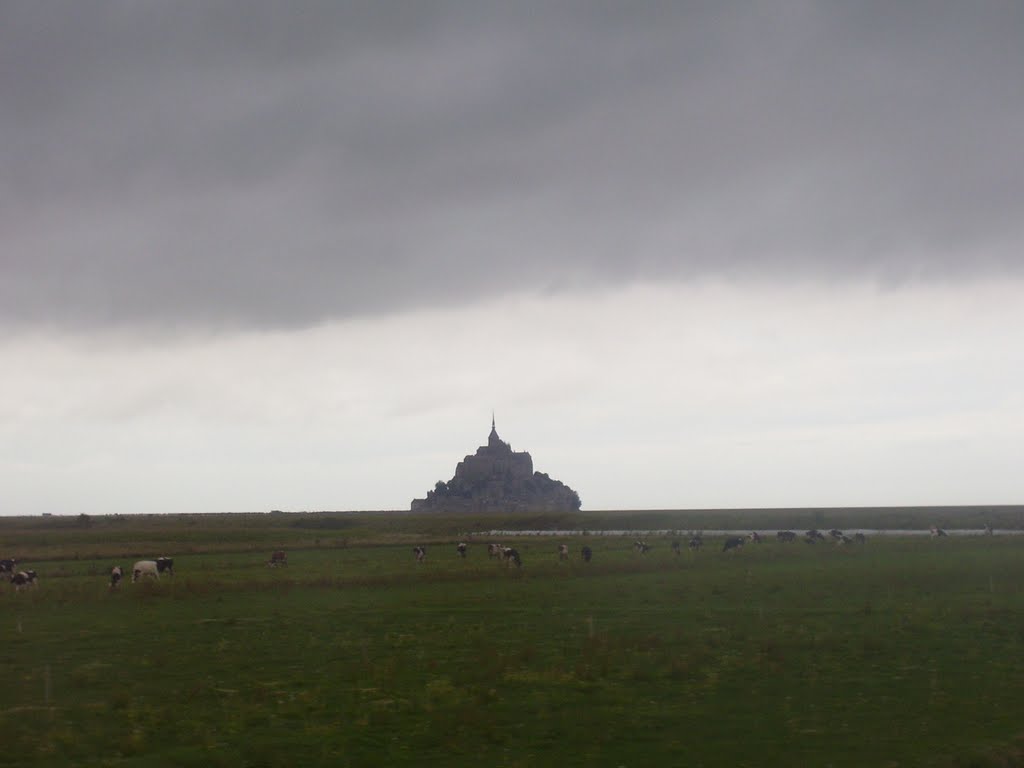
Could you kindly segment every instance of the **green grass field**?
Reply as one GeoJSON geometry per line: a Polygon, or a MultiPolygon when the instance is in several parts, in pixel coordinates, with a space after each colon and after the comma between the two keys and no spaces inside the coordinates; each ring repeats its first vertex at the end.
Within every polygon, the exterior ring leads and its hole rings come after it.
{"type": "Polygon", "coordinates": [[[523,569],[509,569],[486,557],[486,539],[472,539],[466,560],[456,557],[454,533],[481,521],[378,516],[263,516],[166,519],[0,522],[0,547],[40,574],[40,586],[16,594],[7,584],[0,595],[0,662],[4,691],[0,739],[9,764],[46,766],[537,765],[648,766],[1024,766],[1024,536],[872,538],[862,546],[763,543],[723,554],[719,538],[697,553],[671,554],[667,538],[652,538],[653,552],[640,556],[628,537],[505,538],[523,554],[523,569]],[[116,561],[129,568],[136,554],[175,556],[176,576],[107,590],[107,572],[116,561]],[[267,568],[269,551],[281,545],[289,550],[288,568],[267,568]],[[415,563],[410,545],[428,541],[428,561],[415,563]],[[569,562],[559,562],[555,547],[564,540],[573,548],[569,562]],[[583,542],[595,549],[590,565],[578,558],[583,542]]]}

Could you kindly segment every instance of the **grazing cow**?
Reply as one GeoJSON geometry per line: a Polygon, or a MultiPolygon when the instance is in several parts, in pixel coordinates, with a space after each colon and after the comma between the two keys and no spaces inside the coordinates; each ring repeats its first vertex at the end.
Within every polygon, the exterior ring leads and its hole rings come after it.
{"type": "Polygon", "coordinates": [[[513,548],[505,548],[503,552],[503,556],[509,568],[514,563],[518,569],[521,565],[521,559],[517,550],[513,548]]]}
{"type": "Polygon", "coordinates": [[[677,539],[672,541],[671,545],[671,549],[673,553],[677,556],[681,554],[681,542],[677,539]]]}
{"type": "Polygon", "coordinates": [[[0,559],[0,573],[9,573],[13,574],[15,565],[17,561],[12,558],[10,559],[0,559]]]}
{"type": "Polygon", "coordinates": [[[943,537],[947,536],[947,532],[943,529],[932,526],[930,530],[932,537],[943,537]]]}
{"type": "Polygon", "coordinates": [[[457,551],[460,557],[465,558],[467,550],[467,545],[464,541],[457,544],[457,551]]]}
{"type": "Polygon", "coordinates": [[[741,537],[731,537],[726,539],[723,548],[723,552],[741,548],[744,544],[744,539],[741,537]]]}
{"type": "Polygon", "coordinates": [[[836,540],[841,540],[843,536],[843,532],[834,528],[829,531],[829,535],[836,540]]]}
{"type": "Polygon", "coordinates": [[[806,532],[805,536],[808,543],[813,543],[817,540],[824,540],[826,536],[816,529],[811,529],[806,532]]]}
{"type": "Polygon", "coordinates": [[[268,562],[269,567],[288,566],[287,553],[281,549],[276,551],[272,552],[270,559],[268,562]]]}
{"type": "Polygon", "coordinates": [[[584,546],[581,550],[581,554],[584,561],[588,563],[592,560],[592,549],[588,546],[584,546]]]}
{"type": "Polygon", "coordinates": [[[854,541],[862,544],[866,542],[866,538],[865,534],[861,532],[854,533],[854,541]]]}
{"type": "Polygon", "coordinates": [[[651,548],[646,542],[639,540],[635,542],[634,547],[636,551],[642,554],[645,554],[649,552],[651,548]]]}
{"type": "Polygon", "coordinates": [[[10,576],[10,581],[14,586],[16,591],[19,591],[23,588],[29,586],[38,586],[37,573],[33,570],[26,571],[20,571],[10,576]]]}
{"type": "Polygon", "coordinates": [[[152,560],[137,561],[133,566],[132,571],[132,581],[133,583],[143,576],[150,576],[159,579],[159,569],[156,561],[152,560]]]}
{"type": "Polygon", "coordinates": [[[569,556],[569,549],[567,544],[560,544],[558,548],[559,560],[567,560],[569,556]]]}
{"type": "Polygon", "coordinates": [[[792,531],[787,530],[783,531],[778,531],[776,535],[778,540],[785,543],[791,543],[795,541],[797,537],[796,533],[792,531]]]}
{"type": "Polygon", "coordinates": [[[837,545],[847,545],[853,543],[853,538],[844,534],[836,541],[837,545]]]}
{"type": "Polygon", "coordinates": [[[163,557],[158,557],[155,562],[159,573],[167,572],[170,577],[174,575],[173,567],[174,563],[173,558],[163,557]]]}
{"type": "Polygon", "coordinates": [[[696,535],[691,537],[688,543],[688,548],[692,551],[698,551],[702,549],[703,545],[703,541],[701,535],[696,535]]]}
{"type": "Polygon", "coordinates": [[[762,536],[758,532],[754,531],[749,534],[749,539],[754,543],[759,545],[762,541],[762,536]]]}
{"type": "Polygon", "coordinates": [[[412,549],[417,562],[424,562],[426,557],[426,550],[424,546],[417,546],[412,549]]]}
{"type": "Polygon", "coordinates": [[[488,543],[488,554],[490,558],[497,557],[502,557],[504,548],[500,545],[496,543],[488,543]]]}
{"type": "Polygon", "coordinates": [[[115,566],[111,568],[110,577],[110,589],[114,589],[117,588],[123,576],[123,569],[119,566],[115,566]]]}

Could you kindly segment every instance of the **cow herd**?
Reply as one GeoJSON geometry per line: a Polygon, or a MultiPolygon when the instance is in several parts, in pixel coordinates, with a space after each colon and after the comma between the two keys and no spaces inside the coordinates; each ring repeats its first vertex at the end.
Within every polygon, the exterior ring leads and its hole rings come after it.
{"type": "MultiPolygon", "coordinates": [[[[488,557],[510,566],[522,567],[522,557],[517,549],[492,542],[487,545],[488,557]]],[[[570,556],[569,544],[561,543],[556,546],[556,551],[559,561],[567,561],[570,556]]],[[[412,550],[415,561],[421,563],[426,560],[426,546],[415,546],[412,550]]],[[[583,546],[580,550],[580,556],[584,562],[590,563],[594,554],[590,546],[583,546]]],[[[456,547],[456,553],[461,558],[466,558],[469,546],[466,542],[457,542],[456,547]]]]}
{"type": "MultiPolygon", "coordinates": [[[[162,574],[174,577],[174,558],[162,556],[154,559],[140,560],[134,563],[131,569],[131,579],[133,583],[148,577],[159,580],[162,574]]],[[[24,588],[38,585],[38,576],[34,570],[14,571],[17,561],[13,559],[0,559],[0,573],[10,573],[10,583],[19,591],[24,588]]],[[[114,565],[109,572],[109,590],[117,590],[126,573],[121,565],[114,565]]],[[[287,554],[280,549],[272,553],[269,562],[270,567],[287,566],[287,554]]]]}
{"type": "MultiPolygon", "coordinates": [[[[12,558],[0,559],[0,573],[9,574],[9,580],[17,592],[25,588],[38,586],[39,580],[35,570],[14,570],[18,562],[12,558]]],[[[166,573],[173,576],[173,558],[160,557],[154,560],[144,560],[136,562],[132,569],[132,582],[136,581],[144,576],[152,576],[158,579],[161,573],[166,573]]],[[[112,590],[117,588],[124,575],[124,569],[119,565],[114,565],[109,572],[109,586],[112,590]]]]}
{"type": "MultiPolygon", "coordinates": [[[[814,528],[803,533],[803,541],[809,544],[831,539],[837,544],[866,543],[866,537],[861,531],[849,536],[837,529],[833,529],[824,534],[814,528]]],[[[761,545],[766,539],[766,535],[755,531],[745,536],[729,536],[724,539],[722,551],[727,552],[738,550],[748,542],[761,545]]],[[[521,559],[517,550],[495,543],[491,543],[487,545],[488,556],[510,564],[521,565],[521,559]]],[[[694,533],[690,532],[686,541],[687,548],[692,552],[700,551],[704,547],[703,532],[694,533]]],[[[782,543],[795,542],[800,537],[795,531],[783,530],[776,533],[777,540],[782,543]]],[[[633,543],[633,550],[641,555],[647,555],[654,547],[645,540],[639,539],[633,543]]],[[[555,549],[559,561],[567,561],[570,557],[569,544],[559,543],[555,549]]],[[[583,546],[580,550],[580,555],[585,562],[590,563],[594,554],[590,546],[583,546]]],[[[681,555],[684,541],[675,538],[669,547],[675,555],[681,555]]],[[[415,559],[419,562],[426,560],[426,548],[422,546],[413,547],[415,559]]],[[[466,558],[468,544],[460,541],[456,546],[456,552],[460,558],[466,558]]],[[[939,529],[933,529],[932,535],[944,536],[946,532],[939,529]]]]}
{"type": "MultiPolygon", "coordinates": [[[[827,536],[815,528],[803,533],[803,541],[808,544],[813,544],[830,539],[838,544],[866,543],[866,536],[860,531],[850,536],[837,529],[831,529],[827,536]]],[[[725,538],[722,551],[726,552],[738,550],[745,545],[748,541],[754,544],[762,544],[766,539],[767,535],[754,531],[745,536],[729,536],[725,538]]],[[[801,537],[793,530],[781,530],[776,533],[776,540],[781,543],[793,543],[801,537]]],[[[703,548],[703,533],[691,534],[687,547],[694,552],[703,548]]],[[[674,540],[671,546],[674,553],[678,555],[681,551],[681,544],[680,540],[674,540]]]]}
{"type": "MultiPolygon", "coordinates": [[[[857,532],[853,536],[849,536],[837,529],[831,529],[827,535],[816,529],[810,529],[803,534],[803,541],[808,544],[815,544],[820,541],[830,540],[837,544],[844,545],[854,543],[866,543],[866,537],[863,533],[857,532]]],[[[723,553],[739,549],[748,541],[758,545],[766,539],[764,535],[754,531],[745,537],[739,536],[726,537],[723,547],[723,553]]],[[[800,536],[793,530],[781,530],[776,533],[776,539],[781,543],[794,543],[800,536]]]]}
{"type": "MultiPolygon", "coordinates": [[[[776,534],[777,541],[786,544],[795,542],[799,539],[810,545],[829,540],[838,545],[864,544],[867,537],[860,531],[850,536],[835,528],[823,533],[816,529],[810,529],[801,536],[791,530],[779,530],[776,534]]],[[[153,559],[136,561],[131,570],[132,583],[148,577],[159,579],[162,574],[174,576],[174,559],[164,556],[153,559]]],[[[14,558],[0,559],[0,574],[7,574],[16,591],[38,585],[38,576],[35,570],[16,570],[17,562],[14,558]]],[[[488,556],[509,566],[522,567],[522,559],[517,549],[496,543],[488,543],[487,548],[488,556]]],[[[748,542],[759,544],[765,540],[765,535],[755,531],[745,536],[726,536],[722,548],[722,552],[736,552],[748,542]]],[[[114,565],[109,572],[109,587],[112,591],[119,586],[126,572],[120,565],[114,565]]],[[[703,549],[703,532],[691,533],[686,540],[686,547],[694,553],[703,549]]],[[[267,564],[271,567],[287,566],[289,561],[284,550],[274,550],[267,564]]],[[[555,550],[559,561],[567,561],[571,557],[569,544],[559,543],[555,550]]],[[[634,541],[633,549],[640,555],[646,555],[654,548],[643,539],[634,541]]],[[[425,562],[427,554],[426,547],[421,545],[412,549],[416,562],[425,562]]],[[[587,563],[591,562],[594,552],[588,545],[579,549],[581,559],[587,563]]],[[[456,546],[456,553],[461,558],[466,558],[469,545],[461,540],[456,546]]],[[[675,555],[681,555],[683,541],[675,538],[669,546],[675,555]]],[[[948,535],[945,530],[932,526],[930,530],[931,537],[944,537],[948,535]]],[[[992,536],[992,528],[986,524],[984,533],[992,536]]]]}

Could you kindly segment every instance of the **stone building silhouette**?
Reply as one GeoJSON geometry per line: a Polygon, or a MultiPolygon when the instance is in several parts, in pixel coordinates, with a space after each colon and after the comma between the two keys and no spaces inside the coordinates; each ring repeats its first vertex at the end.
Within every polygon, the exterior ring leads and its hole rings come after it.
{"type": "Polygon", "coordinates": [[[516,452],[498,436],[493,415],[487,444],[479,447],[474,454],[468,455],[457,465],[454,476],[447,482],[439,481],[425,498],[412,500],[411,511],[479,512],[483,511],[506,512],[549,512],[578,511],[581,505],[578,494],[569,487],[543,473],[534,471],[532,458],[528,452],[516,452]]]}

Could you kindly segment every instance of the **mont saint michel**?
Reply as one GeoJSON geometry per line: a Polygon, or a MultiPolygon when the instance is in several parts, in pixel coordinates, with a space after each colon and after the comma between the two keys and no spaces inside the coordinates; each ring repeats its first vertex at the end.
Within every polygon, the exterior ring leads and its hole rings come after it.
{"type": "Polygon", "coordinates": [[[579,496],[573,489],[541,472],[534,472],[532,458],[528,452],[513,451],[510,445],[498,436],[493,418],[487,444],[477,448],[475,454],[467,455],[456,467],[454,477],[446,482],[440,480],[425,498],[412,500],[411,511],[478,512],[482,511],[517,512],[579,511],[581,504],[579,496]]]}

